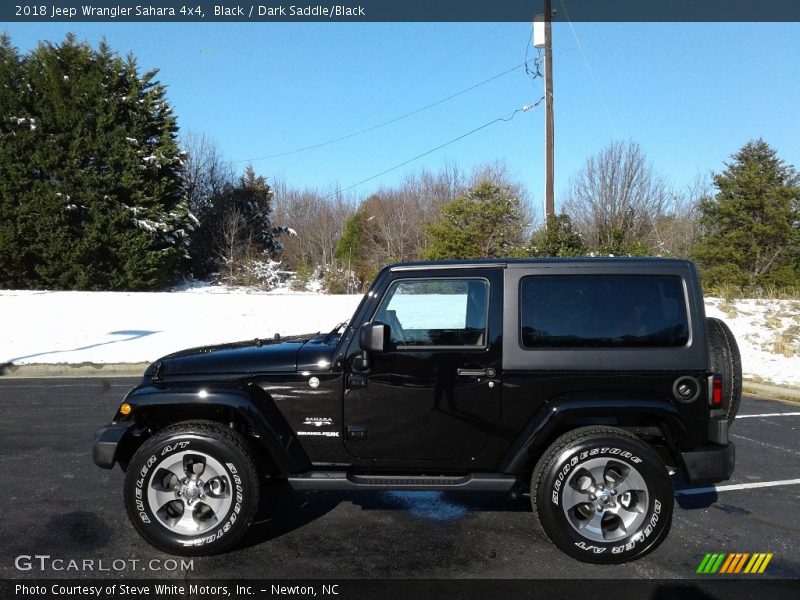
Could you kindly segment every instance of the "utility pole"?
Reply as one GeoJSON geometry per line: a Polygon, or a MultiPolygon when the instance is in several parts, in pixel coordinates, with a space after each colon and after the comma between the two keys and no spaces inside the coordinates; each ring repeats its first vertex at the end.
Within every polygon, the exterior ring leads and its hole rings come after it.
{"type": "Polygon", "coordinates": [[[552,59],[552,43],[551,20],[552,15],[551,0],[544,0],[545,22],[545,139],[546,168],[545,187],[545,218],[554,214],[554,127],[553,104],[552,59]]]}
{"type": "Polygon", "coordinates": [[[534,16],[534,47],[539,48],[544,48],[544,69],[545,123],[545,218],[555,214],[554,207],[554,128],[553,105],[552,58],[552,30],[551,26],[552,14],[551,0],[544,0],[544,14],[534,16]]]}

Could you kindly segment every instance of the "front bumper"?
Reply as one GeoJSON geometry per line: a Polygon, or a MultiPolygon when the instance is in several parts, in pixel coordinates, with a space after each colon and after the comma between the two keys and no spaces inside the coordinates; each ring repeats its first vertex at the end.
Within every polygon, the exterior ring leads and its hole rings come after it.
{"type": "Polygon", "coordinates": [[[92,448],[93,460],[95,464],[102,468],[111,469],[116,461],[120,445],[124,442],[125,437],[134,426],[134,423],[113,423],[96,431],[95,436],[95,440],[92,448]]]}
{"type": "Polygon", "coordinates": [[[704,446],[681,453],[686,475],[691,485],[700,485],[718,482],[729,479],[735,468],[735,445],[729,442],[725,445],[714,445],[704,446]]]}

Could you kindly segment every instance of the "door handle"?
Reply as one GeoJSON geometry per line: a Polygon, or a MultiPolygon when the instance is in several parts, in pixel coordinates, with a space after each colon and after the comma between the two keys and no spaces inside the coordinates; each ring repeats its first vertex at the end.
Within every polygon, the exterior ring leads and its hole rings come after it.
{"type": "Polygon", "coordinates": [[[458,368],[456,373],[460,376],[487,376],[487,369],[476,369],[462,368],[458,368]]]}
{"type": "Polygon", "coordinates": [[[351,389],[365,388],[367,385],[367,376],[352,374],[347,377],[347,387],[351,389]]]}

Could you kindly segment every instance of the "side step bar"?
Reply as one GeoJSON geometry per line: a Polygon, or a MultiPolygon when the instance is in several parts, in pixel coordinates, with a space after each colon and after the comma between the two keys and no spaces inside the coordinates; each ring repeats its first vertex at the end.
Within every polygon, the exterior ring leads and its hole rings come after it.
{"type": "Polygon", "coordinates": [[[419,476],[397,475],[357,475],[344,472],[310,471],[300,475],[289,477],[287,482],[296,490],[398,490],[455,491],[486,491],[505,492],[510,490],[516,482],[516,478],[511,475],[488,473],[476,473],[460,476],[419,476]]]}

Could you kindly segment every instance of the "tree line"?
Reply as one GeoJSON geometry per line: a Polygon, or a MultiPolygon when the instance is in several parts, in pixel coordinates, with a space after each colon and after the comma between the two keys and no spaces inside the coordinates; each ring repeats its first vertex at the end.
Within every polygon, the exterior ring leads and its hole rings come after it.
{"type": "Polygon", "coordinates": [[[542,223],[532,208],[532,196],[502,163],[489,163],[468,171],[451,162],[434,171],[421,169],[362,198],[333,189],[302,188],[280,179],[268,179],[248,164],[240,174],[215,142],[203,133],[181,132],[156,71],[141,73],[133,55],[122,59],[102,41],[96,49],[69,36],[60,44],[42,43],[28,55],[20,55],[7,36],[0,36],[0,286],[9,288],[146,290],[162,289],[187,276],[268,288],[289,277],[298,290],[320,281],[324,290],[335,293],[360,291],[386,262],[428,259],[495,257],[547,257],[656,255],[697,260],[707,286],[731,285],[743,289],[800,287],[800,177],[764,140],[749,140],[709,182],[701,179],[685,190],[677,190],[651,165],[643,149],[634,141],[617,141],[586,159],[560,200],[561,212],[542,223]]]}

